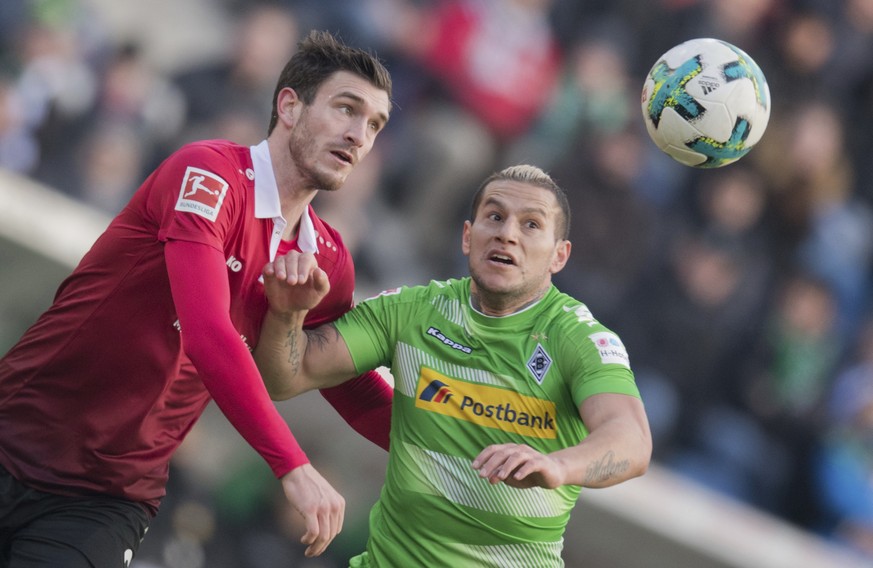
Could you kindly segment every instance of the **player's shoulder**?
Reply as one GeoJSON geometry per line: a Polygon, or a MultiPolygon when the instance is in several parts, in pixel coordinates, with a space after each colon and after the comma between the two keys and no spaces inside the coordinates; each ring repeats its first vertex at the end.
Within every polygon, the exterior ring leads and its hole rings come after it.
{"type": "Polygon", "coordinates": [[[345,245],[342,239],[341,233],[327,221],[318,216],[317,211],[310,205],[308,212],[317,235],[319,248],[325,246],[329,249],[336,249],[345,250],[345,245]]]}
{"type": "Polygon", "coordinates": [[[187,143],[182,146],[171,155],[170,159],[176,162],[186,162],[193,166],[221,169],[232,168],[251,168],[251,157],[249,148],[227,140],[213,139],[211,140],[200,140],[187,143]]]}
{"type": "Polygon", "coordinates": [[[318,253],[319,257],[330,261],[337,264],[352,264],[351,252],[346,248],[340,232],[326,221],[318,216],[314,208],[310,206],[309,211],[309,216],[314,228],[317,241],[318,253]]]}
{"type": "Polygon", "coordinates": [[[379,300],[383,302],[413,304],[417,304],[430,306],[441,302],[459,302],[465,297],[465,290],[469,290],[468,279],[449,279],[447,280],[432,280],[424,284],[402,286],[383,290],[363,301],[379,300]]]}
{"type": "Polygon", "coordinates": [[[553,287],[546,299],[546,304],[543,315],[544,319],[548,319],[553,326],[561,328],[566,332],[575,335],[586,335],[593,332],[608,331],[606,327],[598,320],[587,305],[581,301],[553,287]]]}
{"type": "Polygon", "coordinates": [[[573,353],[593,361],[599,360],[602,364],[616,364],[629,367],[629,360],[626,349],[619,335],[598,320],[586,304],[564,293],[556,293],[549,296],[550,304],[548,314],[550,321],[548,335],[565,348],[567,353],[573,353]]]}
{"type": "Polygon", "coordinates": [[[426,284],[416,287],[420,296],[425,297],[439,301],[468,301],[470,290],[470,277],[464,278],[452,278],[444,280],[431,280],[426,284]]]}

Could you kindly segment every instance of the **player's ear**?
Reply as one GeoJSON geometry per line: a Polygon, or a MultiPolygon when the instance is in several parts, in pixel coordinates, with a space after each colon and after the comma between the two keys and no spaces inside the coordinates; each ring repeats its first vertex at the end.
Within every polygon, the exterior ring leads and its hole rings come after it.
{"type": "Polygon", "coordinates": [[[559,240],[556,245],[556,247],[550,267],[551,274],[555,274],[561,271],[565,266],[569,258],[572,246],[570,240],[559,240]]]}
{"type": "Polygon", "coordinates": [[[301,102],[295,90],[289,87],[282,88],[277,96],[277,105],[276,105],[279,121],[289,127],[293,126],[296,121],[296,116],[295,112],[301,107],[301,102]]]}
{"type": "Polygon", "coordinates": [[[470,250],[470,235],[471,221],[466,220],[463,227],[462,242],[462,251],[465,256],[469,256],[470,250]]]}

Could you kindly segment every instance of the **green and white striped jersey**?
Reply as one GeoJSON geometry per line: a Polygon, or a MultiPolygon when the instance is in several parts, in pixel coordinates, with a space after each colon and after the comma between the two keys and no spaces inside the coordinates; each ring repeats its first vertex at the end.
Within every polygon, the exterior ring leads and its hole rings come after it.
{"type": "Polygon", "coordinates": [[[469,277],[392,290],[367,300],[334,323],[346,342],[359,373],[382,365],[390,367],[395,381],[390,453],[385,484],[370,517],[370,535],[366,553],[353,559],[352,566],[402,567],[475,566],[547,567],[562,566],[563,533],[581,487],[516,489],[503,484],[492,485],[473,469],[470,462],[489,444],[524,443],[546,454],[578,443],[588,434],[577,409],[583,400],[596,393],[620,393],[639,397],[625,349],[618,336],[595,320],[586,306],[552,286],[543,299],[522,311],[505,317],[488,317],[471,308],[469,277]]]}

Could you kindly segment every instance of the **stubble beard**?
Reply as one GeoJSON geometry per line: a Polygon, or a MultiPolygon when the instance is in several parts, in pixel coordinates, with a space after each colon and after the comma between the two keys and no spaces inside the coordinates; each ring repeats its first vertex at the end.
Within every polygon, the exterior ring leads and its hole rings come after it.
{"type": "Polygon", "coordinates": [[[304,185],[313,189],[328,191],[338,190],[344,184],[346,176],[339,174],[331,175],[327,172],[317,170],[317,159],[319,148],[317,148],[307,122],[307,111],[303,111],[299,121],[292,130],[288,145],[291,158],[304,185]]]}
{"type": "Polygon", "coordinates": [[[513,313],[520,310],[537,301],[543,296],[544,290],[524,283],[514,287],[512,285],[496,288],[487,285],[480,272],[470,265],[469,270],[471,278],[475,284],[480,311],[502,312],[511,309],[513,313]]]}

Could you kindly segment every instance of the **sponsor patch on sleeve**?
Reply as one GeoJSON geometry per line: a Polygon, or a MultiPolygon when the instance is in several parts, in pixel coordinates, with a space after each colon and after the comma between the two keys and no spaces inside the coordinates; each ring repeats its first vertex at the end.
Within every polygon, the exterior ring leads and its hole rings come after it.
{"type": "Polygon", "coordinates": [[[197,214],[211,221],[216,220],[226,194],[228,186],[227,182],[214,173],[199,168],[188,166],[183,179],[179,197],[175,206],[176,210],[197,214]]]}
{"type": "Polygon", "coordinates": [[[609,332],[597,332],[588,336],[595,346],[603,364],[618,364],[630,368],[629,357],[625,347],[617,335],[609,332]]]}

